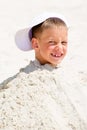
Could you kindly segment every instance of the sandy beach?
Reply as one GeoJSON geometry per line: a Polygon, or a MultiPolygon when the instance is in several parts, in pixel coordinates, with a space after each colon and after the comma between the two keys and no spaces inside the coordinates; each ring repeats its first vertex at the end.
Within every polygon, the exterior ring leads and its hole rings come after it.
{"type": "Polygon", "coordinates": [[[87,0],[71,0],[63,1],[65,0],[58,1],[60,0],[50,1],[51,0],[43,1],[38,0],[36,1],[22,0],[16,1],[10,0],[4,1],[0,0],[0,19],[1,17],[0,24],[0,46],[1,44],[0,51],[0,130],[87,130],[87,42],[86,44],[87,38],[86,34],[87,26],[87,0]],[[54,12],[63,14],[66,18],[70,26],[69,31],[69,40],[68,51],[67,55],[62,63],[62,70],[60,66],[59,71],[52,70],[51,66],[44,66],[41,68],[34,70],[35,67],[33,61],[29,66],[30,60],[34,60],[34,51],[24,52],[18,49],[15,43],[15,35],[18,30],[28,27],[31,19],[35,16],[45,11],[54,12]]]}

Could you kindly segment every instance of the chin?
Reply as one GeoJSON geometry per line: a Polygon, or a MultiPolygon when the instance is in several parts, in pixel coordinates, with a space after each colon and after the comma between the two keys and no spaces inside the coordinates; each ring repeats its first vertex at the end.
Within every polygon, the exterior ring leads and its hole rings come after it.
{"type": "Polygon", "coordinates": [[[55,66],[56,66],[62,62],[62,60],[55,63],[51,63],[55,66]]]}

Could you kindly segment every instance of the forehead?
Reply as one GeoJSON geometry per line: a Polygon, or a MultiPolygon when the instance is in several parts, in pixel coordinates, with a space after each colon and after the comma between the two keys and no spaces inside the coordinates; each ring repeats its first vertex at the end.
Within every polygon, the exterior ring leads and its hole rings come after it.
{"type": "Polygon", "coordinates": [[[54,38],[58,39],[60,37],[66,39],[68,35],[68,31],[66,27],[65,26],[61,26],[57,27],[58,26],[53,26],[53,27],[46,29],[44,29],[44,31],[38,35],[38,38],[46,40],[44,39],[48,38],[46,39],[50,38],[54,39],[54,38]]]}

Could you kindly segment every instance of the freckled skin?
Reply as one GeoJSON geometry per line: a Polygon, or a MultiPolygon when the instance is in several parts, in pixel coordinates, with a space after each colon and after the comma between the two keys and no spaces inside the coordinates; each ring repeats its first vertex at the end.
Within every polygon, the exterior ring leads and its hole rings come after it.
{"type": "MultiPolygon", "coordinates": [[[[41,64],[45,64],[48,63],[52,65],[52,66],[56,66],[57,65],[62,61],[65,56],[67,52],[67,48],[68,36],[68,30],[65,26],[61,26],[57,27],[55,26],[44,30],[40,35],[37,39],[36,37],[37,47],[33,47],[35,51],[36,58],[40,61],[41,64]]],[[[33,42],[32,43],[33,45],[33,42]]]]}

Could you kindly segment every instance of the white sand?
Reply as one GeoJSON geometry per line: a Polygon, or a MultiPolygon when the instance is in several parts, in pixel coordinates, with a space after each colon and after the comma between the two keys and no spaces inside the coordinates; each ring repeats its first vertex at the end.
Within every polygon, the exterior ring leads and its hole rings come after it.
{"type": "Polygon", "coordinates": [[[5,88],[0,90],[0,130],[87,130],[87,52],[86,47],[87,49],[87,42],[86,44],[87,39],[86,35],[87,27],[87,1],[79,0],[75,1],[67,0],[67,3],[63,0],[59,1],[59,0],[52,1],[48,0],[46,2],[38,0],[36,1],[32,0],[30,4],[28,0],[17,1],[17,0],[13,1],[11,0],[7,1],[3,0],[4,1],[0,1],[0,18],[1,16],[0,25],[0,46],[1,44],[0,51],[0,80],[1,84],[0,86],[5,88]],[[43,70],[32,70],[35,66],[29,66],[32,71],[29,75],[28,72],[30,71],[28,67],[18,74],[20,68],[24,67],[29,64],[30,59],[34,59],[34,52],[23,52],[17,49],[15,45],[14,36],[17,30],[21,28],[28,27],[29,22],[32,17],[45,10],[46,11],[52,11],[59,12],[65,15],[70,24],[69,37],[69,46],[68,53],[63,63],[63,67],[57,70],[53,70],[48,66],[43,67],[43,70]]]}

